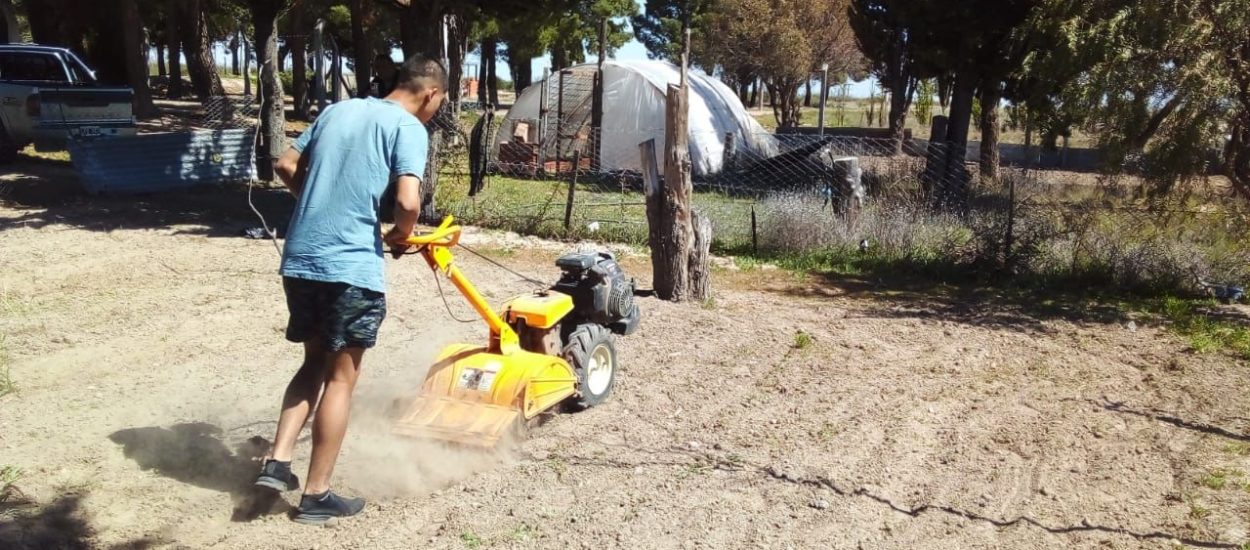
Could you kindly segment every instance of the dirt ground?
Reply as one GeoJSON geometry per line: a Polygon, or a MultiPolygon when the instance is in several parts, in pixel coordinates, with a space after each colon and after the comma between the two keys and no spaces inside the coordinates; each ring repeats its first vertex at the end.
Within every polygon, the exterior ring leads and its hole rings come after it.
{"type": "MultiPolygon", "coordinates": [[[[1107,310],[1028,302],[946,288],[895,288],[866,281],[801,277],[778,270],[718,270],[714,302],[680,306],[645,297],[641,331],[617,342],[621,369],[611,401],[583,413],[553,415],[515,447],[490,455],[434,448],[391,437],[382,414],[392,398],[412,393],[433,353],[445,343],[484,338],[484,327],[450,320],[427,268],[414,258],[388,262],[389,312],[378,347],[368,355],[335,485],[371,500],[366,513],[327,529],[297,525],[288,519],[293,493],[252,519],[245,511],[257,506],[247,488],[275,425],[280,392],[298,362],[299,348],[282,340],[285,312],[273,243],[238,236],[255,224],[239,189],[127,198],[79,196],[71,167],[28,159],[0,178],[0,342],[19,392],[0,398],[0,464],[20,467],[19,494],[0,506],[0,548],[1127,548],[1236,547],[1250,540],[1250,425],[1247,365],[1223,354],[1195,354],[1166,329],[1107,310]]],[[[571,246],[470,229],[470,240],[525,273],[551,279],[556,255],[571,246]]],[[[464,269],[495,301],[528,290],[526,283],[462,253],[464,269]]],[[[261,191],[256,201],[272,221],[281,220],[291,200],[277,191],[261,191]]],[[[646,258],[634,253],[624,260],[629,272],[649,288],[646,258]]],[[[307,437],[297,446],[297,472],[307,467],[307,437]]],[[[462,317],[470,310],[453,295],[450,306],[462,317]]]]}

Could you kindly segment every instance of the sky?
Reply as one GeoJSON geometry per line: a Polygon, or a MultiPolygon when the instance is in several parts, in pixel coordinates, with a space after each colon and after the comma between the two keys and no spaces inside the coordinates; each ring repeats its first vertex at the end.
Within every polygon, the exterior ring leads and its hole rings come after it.
{"type": "MultiPolygon", "coordinates": [[[[644,45],[636,39],[632,39],[622,47],[609,59],[624,60],[644,60],[648,59],[647,51],[644,45]]],[[[849,84],[847,93],[850,97],[865,98],[869,96],[871,87],[876,86],[871,78],[862,82],[849,84]]],[[[532,61],[534,79],[540,79],[544,69],[549,68],[551,64],[550,55],[542,56],[532,61]]],[[[496,63],[496,71],[499,78],[512,80],[508,64],[501,61],[496,63]]],[[[477,64],[481,60],[477,54],[468,54],[466,58],[466,64],[477,64]]],[[[588,64],[598,62],[598,55],[588,54],[586,59],[588,64]]],[[[875,93],[880,94],[879,86],[875,93]]],[[[835,92],[831,91],[831,95],[835,95],[835,92]]]]}
{"type": "MultiPolygon", "coordinates": [[[[647,51],[643,44],[635,39],[631,40],[616,51],[612,59],[621,60],[648,60],[647,51]]],[[[880,91],[871,78],[862,82],[849,84],[846,91],[850,97],[867,98],[872,90],[879,95],[880,91]]],[[[541,79],[543,70],[551,66],[551,59],[549,55],[532,59],[532,74],[535,80],[541,79]]],[[[496,67],[497,74],[501,79],[512,80],[508,64],[503,62],[497,62],[496,67]]],[[[219,65],[229,59],[228,54],[223,45],[216,45],[214,49],[219,65]]],[[[477,65],[481,59],[477,54],[471,53],[466,56],[465,63],[477,65]]],[[[587,54],[587,63],[597,63],[597,55],[587,54]]],[[[402,53],[397,49],[391,54],[397,61],[402,59],[402,53]]],[[[635,0],[637,6],[640,11],[644,8],[643,0],[635,0]]],[[[831,90],[830,95],[838,95],[836,90],[831,90]]],[[[818,85],[818,81],[814,81],[814,85],[818,85]]]]}
{"type": "MultiPolygon", "coordinates": [[[[628,61],[633,60],[648,60],[647,51],[644,45],[635,38],[631,40],[615,52],[611,59],[628,61]]],[[[862,82],[849,84],[847,93],[850,97],[865,98],[869,96],[871,88],[876,85],[871,78],[862,82]]],[[[542,57],[536,58],[532,61],[532,73],[535,79],[540,79],[544,69],[551,66],[551,57],[547,55],[542,57]]],[[[512,80],[509,68],[506,63],[496,62],[496,68],[497,76],[507,80],[512,80]]],[[[466,63],[478,64],[480,59],[477,54],[468,54],[466,58],[466,63]]],[[[598,55],[588,54],[586,59],[589,64],[598,62],[598,55]]],[[[644,10],[644,0],[635,0],[639,11],[644,10]]],[[[837,92],[831,91],[832,96],[837,92]]],[[[878,87],[876,93],[880,93],[878,87]]]]}

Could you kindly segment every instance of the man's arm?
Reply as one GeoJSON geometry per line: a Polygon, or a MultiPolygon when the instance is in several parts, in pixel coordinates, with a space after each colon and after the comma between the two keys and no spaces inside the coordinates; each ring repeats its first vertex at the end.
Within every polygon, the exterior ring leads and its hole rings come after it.
{"type": "Polygon", "coordinates": [[[307,166],[307,158],[294,148],[288,148],[275,163],[275,172],[292,194],[298,197],[303,189],[307,166]]]}
{"type": "Polygon", "coordinates": [[[411,175],[400,175],[396,181],[396,197],[394,211],[394,226],[386,235],[385,240],[391,244],[393,256],[398,257],[409,247],[400,242],[413,234],[421,206],[420,179],[411,175]]]}

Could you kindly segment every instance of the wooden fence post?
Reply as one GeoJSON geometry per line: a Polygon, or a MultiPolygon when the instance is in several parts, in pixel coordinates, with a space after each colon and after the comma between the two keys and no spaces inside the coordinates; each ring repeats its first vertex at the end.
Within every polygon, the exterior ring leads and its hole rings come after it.
{"type": "Polygon", "coordinates": [[[689,251],[693,239],[690,216],[690,198],[691,188],[686,101],[687,95],[683,86],[669,85],[667,89],[664,170],[663,183],[647,201],[654,288],[657,296],[664,300],[683,301],[689,298],[689,251]]]}
{"type": "Polygon", "coordinates": [[[692,212],[693,242],[690,252],[689,268],[690,278],[690,293],[692,299],[702,301],[711,298],[711,290],[710,247],[712,236],[712,225],[710,219],[701,212],[696,211],[692,212]]]}
{"type": "Polygon", "coordinates": [[[564,227],[566,232],[570,229],[575,193],[575,187],[577,183],[578,170],[580,159],[580,150],[575,150],[573,157],[572,173],[569,181],[566,206],[564,218],[564,227]]]}
{"type": "Polygon", "coordinates": [[[704,218],[699,224],[702,228],[702,241],[698,241],[692,221],[691,197],[692,187],[688,127],[689,86],[687,75],[687,60],[689,56],[689,31],[686,27],[686,53],[683,53],[679,85],[669,84],[666,89],[664,175],[662,183],[656,181],[653,141],[642,146],[644,176],[647,180],[646,197],[649,237],[653,274],[653,287],[656,295],[663,300],[683,301],[693,298],[703,298],[710,294],[707,273],[708,253],[703,249],[710,248],[711,223],[704,218]],[[647,151],[651,151],[651,165],[647,161],[647,151]]]}
{"type": "Polygon", "coordinates": [[[756,213],[754,204],[752,204],[750,213],[751,223],[751,231],[752,255],[758,255],[758,244],[757,221],[756,213]]]}

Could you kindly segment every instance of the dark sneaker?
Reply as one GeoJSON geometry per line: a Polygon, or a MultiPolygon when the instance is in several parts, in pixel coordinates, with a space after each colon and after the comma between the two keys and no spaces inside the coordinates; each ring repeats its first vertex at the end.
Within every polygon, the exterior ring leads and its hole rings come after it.
{"type": "Polygon", "coordinates": [[[366,506],[363,498],[343,498],[330,491],[324,493],[316,495],[303,495],[293,521],[306,524],[324,524],[332,520],[357,515],[366,506]]]}
{"type": "Polygon", "coordinates": [[[299,481],[297,476],[291,472],[291,463],[268,459],[262,464],[262,469],[255,482],[256,486],[267,488],[276,491],[285,491],[294,490],[299,488],[299,481]]]}

